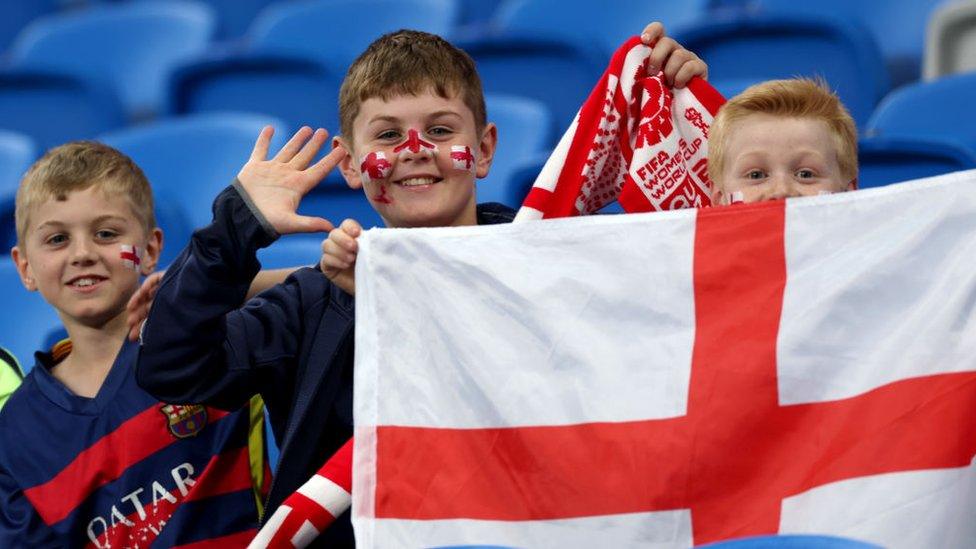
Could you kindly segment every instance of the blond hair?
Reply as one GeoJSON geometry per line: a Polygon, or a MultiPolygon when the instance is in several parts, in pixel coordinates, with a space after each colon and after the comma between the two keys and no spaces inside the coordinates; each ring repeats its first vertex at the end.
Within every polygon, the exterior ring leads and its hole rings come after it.
{"type": "Polygon", "coordinates": [[[126,197],[147,236],[156,225],[151,187],[141,169],[126,155],[109,146],[94,141],[75,141],[53,148],[31,166],[22,179],[16,195],[15,221],[18,245],[22,245],[29,225],[30,214],[41,204],[50,199],[65,200],[70,192],[85,190],[95,185],[109,196],[126,197]]]}
{"type": "Polygon", "coordinates": [[[709,155],[708,173],[711,180],[719,184],[726,161],[726,153],[730,136],[735,130],[735,124],[751,114],[764,114],[781,117],[805,118],[824,122],[834,140],[841,176],[848,180],[854,180],[857,175],[857,132],[855,123],[847,110],[836,95],[824,81],[804,78],[765,81],[752,86],[730,100],[721,107],[712,124],[709,137],[709,155]]]}
{"type": "Polygon", "coordinates": [[[479,133],[486,125],[486,110],[481,81],[474,62],[468,54],[436,35],[420,31],[400,30],[382,36],[373,42],[351,65],[340,88],[339,101],[340,130],[343,137],[351,141],[353,122],[364,100],[376,97],[386,100],[399,95],[416,95],[431,90],[441,97],[447,98],[458,95],[473,114],[479,133]]]}

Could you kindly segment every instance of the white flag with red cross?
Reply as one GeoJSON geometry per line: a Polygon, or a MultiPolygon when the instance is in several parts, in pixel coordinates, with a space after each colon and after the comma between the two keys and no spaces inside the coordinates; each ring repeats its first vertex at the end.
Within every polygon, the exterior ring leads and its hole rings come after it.
{"type": "Polygon", "coordinates": [[[474,544],[526,547],[680,547],[743,536],[778,533],[813,533],[851,537],[891,547],[973,547],[976,535],[976,175],[973,171],[878,189],[755,204],[633,215],[559,219],[535,223],[442,229],[374,230],[360,238],[357,273],[353,522],[361,547],[420,547],[474,544]]]}

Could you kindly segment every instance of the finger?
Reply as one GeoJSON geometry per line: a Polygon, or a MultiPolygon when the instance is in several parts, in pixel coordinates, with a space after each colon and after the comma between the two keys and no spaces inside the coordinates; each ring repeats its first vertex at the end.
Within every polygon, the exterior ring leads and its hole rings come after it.
{"type": "Polygon", "coordinates": [[[662,37],[656,44],[649,55],[648,68],[649,73],[654,74],[664,66],[668,59],[677,48],[677,43],[671,37],[662,37]]]}
{"type": "Polygon", "coordinates": [[[671,55],[663,69],[667,82],[673,85],[675,77],[681,68],[692,61],[697,58],[692,53],[687,50],[679,49],[671,55]]]}
{"type": "Polygon", "coordinates": [[[315,183],[322,180],[346,155],[347,153],[344,147],[336,147],[306,171],[313,179],[315,183]]]}
{"type": "Polygon", "coordinates": [[[694,77],[699,76],[703,78],[707,78],[707,67],[703,61],[699,60],[695,60],[684,64],[677,73],[674,78],[674,88],[684,88],[694,77]]]}
{"type": "Polygon", "coordinates": [[[289,140],[276,155],[273,160],[277,162],[287,163],[294,157],[303,146],[312,133],[312,129],[307,126],[302,126],[289,140]]]}
{"type": "Polygon", "coordinates": [[[666,34],[663,24],[655,21],[647,25],[641,33],[641,40],[643,44],[653,46],[656,41],[666,34]]]}
{"type": "Polygon", "coordinates": [[[323,255],[322,260],[323,264],[336,268],[342,269],[349,268],[355,260],[356,255],[347,251],[334,241],[330,240],[323,244],[323,255]]]}
{"type": "Polygon", "coordinates": [[[322,147],[328,137],[328,132],[320,127],[312,135],[311,139],[307,141],[300,151],[288,164],[300,170],[304,170],[322,147]]]}
{"type": "Polygon", "coordinates": [[[270,144],[271,139],[274,133],[274,127],[269,125],[262,128],[256,141],[249,160],[256,161],[262,161],[266,159],[270,144]]]}
{"type": "Polygon", "coordinates": [[[319,217],[311,216],[293,215],[287,223],[287,233],[297,233],[328,232],[334,230],[334,225],[326,219],[319,217]]]}
{"type": "Polygon", "coordinates": [[[340,226],[344,232],[355,238],[359,236],[362,231],[362,226],[355,220],[350,218],[343,221],[340,226]]]}
{"type": "Polygon", "coordinates": [[[354,253],[358,252],[358,244],[355,238],[349,234],[341,228],[331,232],[328,240],[345,252],[354,253]]]}

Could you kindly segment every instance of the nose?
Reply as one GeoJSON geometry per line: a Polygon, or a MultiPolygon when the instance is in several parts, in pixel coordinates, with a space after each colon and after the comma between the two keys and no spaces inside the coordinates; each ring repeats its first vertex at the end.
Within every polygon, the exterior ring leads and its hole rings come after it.
{"type": "Polygon", "coordinates": [[[93,244],[87,239],[79,238],[73,240],[71,243],[70,257],[72,265],[79,265],[83,266],[92,264],[96,261],[96,256],[93,244]]]}
{"type": "Polygon", "coordinates": [[[408,160],[412,161],[423,160],[432,158],[437,149],[436,145],[423,139],[417,130],[411,128],[408,132],[408,136],[406,141],[398,146],[393,151],[400,160],[408,160]]]}
{"type": "Polygon", "coordinates": [[[799,187],[789,175],[777,175],[772,177],[768,185],[768,189],[764,197],[765,200],[780,200],[801,195],[799,187]]]}

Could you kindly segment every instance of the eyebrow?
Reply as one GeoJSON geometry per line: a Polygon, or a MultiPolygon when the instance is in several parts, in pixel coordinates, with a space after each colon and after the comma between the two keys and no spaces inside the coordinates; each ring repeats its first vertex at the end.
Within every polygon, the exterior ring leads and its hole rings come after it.
{"type": "MultiPolygon", "coordinates": [[[[428,114],[427,119],[434,119],[446,116],[451,116],[459,119],[463,118],[460,114],[452,110],[441,110],[428,114]]],[[[399,123],[401,119],[397,117],[388,115],[378,115],[369,120],[368,125],[369,125],[379,122],[399,123]]]]}
{"type": "MultiPolygon", "coordinates": [[[[108,214],[97,217],[90,223],[95,225],[110,221],[118,221],[124,223],[128,221],[125,217],[108,214]]],[[[35,230],[39,230],[49,226],[57,228],[62,227],[66,224],[62,221],[58,220],[50,220],[38,225],[35,230]]]]}

